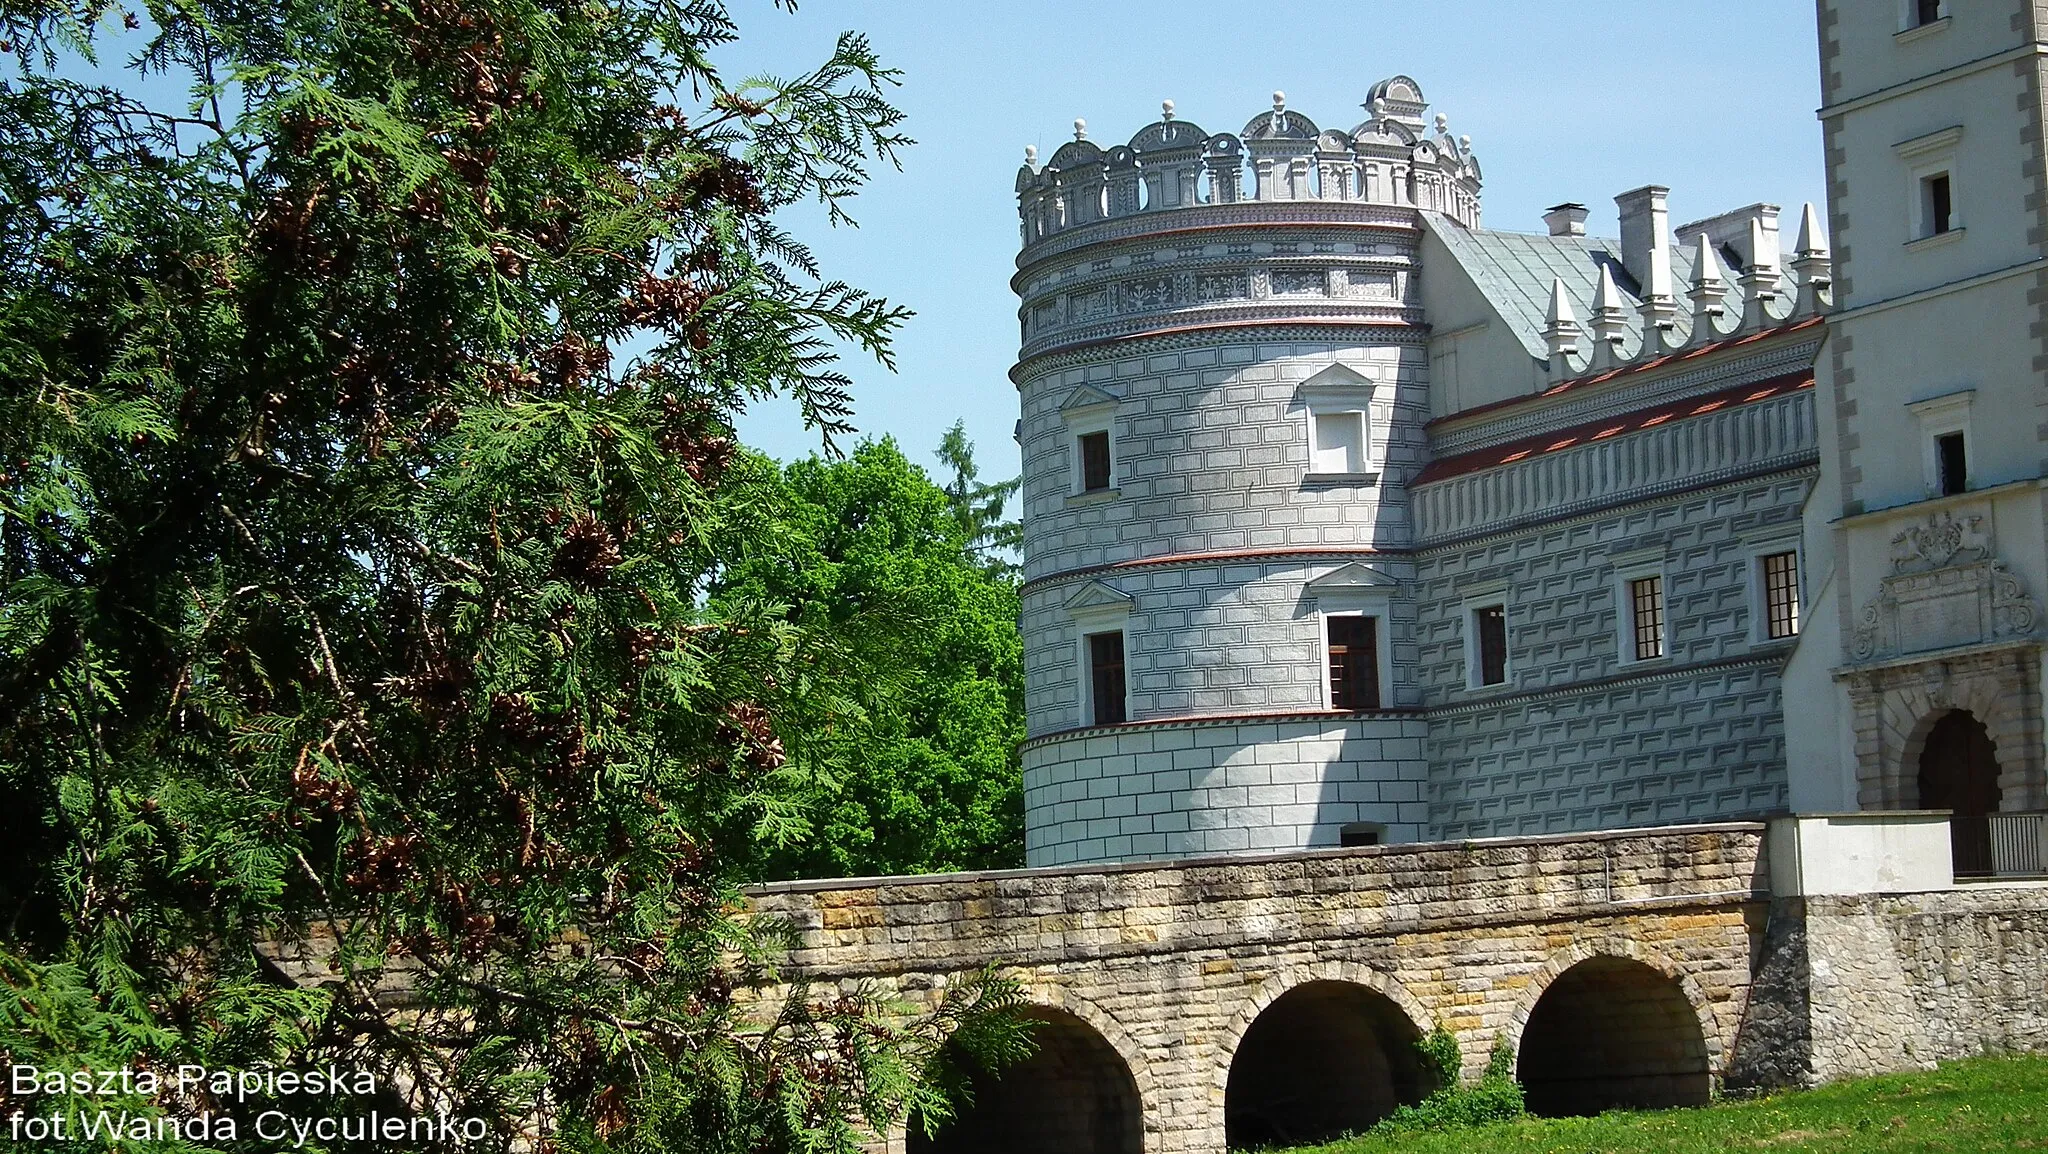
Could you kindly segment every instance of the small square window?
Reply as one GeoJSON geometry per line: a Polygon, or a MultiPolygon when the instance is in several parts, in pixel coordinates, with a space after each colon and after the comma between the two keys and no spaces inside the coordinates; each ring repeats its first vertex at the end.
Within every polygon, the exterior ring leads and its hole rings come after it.
{"type": "Polygon", "coordinates": [[[1331,708],[1350,711],[1378,709],[1381,703],[1379,682],[1377,621],[1374,617],[1359,615],[1343,615],[1326,617],[1328,642],[1327,649],[1331,708]]]}
{"type": "Polygon", "coordinates": [[[1480,686],[1502,685],[1506,681],[1507,645],[1504,605],[1495,604],[1472,610],[1472,626],[1474,631],[1477,668],[1476,684],[1480,686]]]}
{"type": "Polygon", "coordinates": [[[1382,844],[1385,831],[1385,827],[1379,823],[1356,822],[1343,824],[1339,829],[1340,847],[1368,847],[1382,844]]]}
{"type": "Polygon", "coordinates": [[[1956,431],[1938,435],[1934,438],[1939,494],[1945,496],[1958,494],[1968,490],[1967,444],[1964,432],[1956,431]]]}
{"type": "Polygon", "coordinates": [[[1766,638],[1773,640],[1795,637],[1800,629],[1800,605],[1797,554],[1793,550],[1765,555],[1760,558],[1764,600],[1766,638]]]}
{"type": "Polygon", "coordinates": [[[1364,413],[1353,411],[1317,412],[1313,414],[1314,441],[1311,472],[1318,474],[1355,474],[1365,471],[1364,413]]]}
{"type": "Polygon", "coordinates": [[[1126,722],[1126,692],[1124,634],[1121,630],[1092,634],[1087,637],[1092,714],[1091,723],[1095,725],[1116,725],[1126,722]]]}
{"type": "Polygon", "coordinates": [[[1081,492],[1096,492],[1110,489],[1112,471],[1109,438],[1107,430],[1080,434],[1076,439],[1077,449],[1080,461],[1081,492]]]}
{"type": "Polygon", "coordinates": [[[1665,611],[1661,575],[1637,578],[1627,581],[1633,659],[1639,661],[1659,658],[1665,655],[1665,611]]]}
{"type": "Polygon", "coordinates": [[[1913,0],[1914,27],[1921,26],[1933,23],[1945,15],[1945,0],[1913,0]]]}

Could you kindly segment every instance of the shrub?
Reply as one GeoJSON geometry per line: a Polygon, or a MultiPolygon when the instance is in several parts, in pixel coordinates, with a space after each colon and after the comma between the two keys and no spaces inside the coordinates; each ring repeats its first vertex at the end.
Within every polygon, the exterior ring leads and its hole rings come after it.
{"type": "Polygon", "coordinates": [[[1513,1076],[1514,1055],[1503,1039],[1496,1042],[1480,1081],[1468,1087],[1459,1083],[1460,1056],[1455,1037],[1442,1028],[1414,1043],[1425,1070],[1435,1075],[1437,1088],[1415,1106],[1401,1106],[1373,1127],[1374,1134],[1444,1130],[1518,1119],[1525,1113],[1523,1089],[1513,1076]]]}

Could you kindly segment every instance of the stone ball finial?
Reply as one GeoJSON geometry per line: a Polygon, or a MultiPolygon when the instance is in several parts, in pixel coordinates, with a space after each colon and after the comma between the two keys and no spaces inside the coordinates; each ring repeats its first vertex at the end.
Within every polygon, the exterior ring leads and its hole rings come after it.
{"type": "Polygon", "coordinates": [[[1369,105],[1369,111],[1374,119],[1384,119],[1385,113],[1385,102],[1383,98],[1374,98],[1369,105]]]}
{"type": "Polygon", "coordinates": [[[1281,91],[1277,90],[1272,93],[1273,108],[1276,113],[1285,111],[1285,94],[1281,91]]]}
{"type": "Polygon", "coordinates": [[[1461,135],[1458,139],[1461,152],[1469,152],[1471,147],[1471,138],[1469,134],[1461,135]]]}
{"type": "Polygon", "coordinates": [[[1036,145],[1027,144],[1024,149],[1025,161],[1026,165],[1036,166],[1038,157],[1038,150],[1036,145]]]}
{"type": "Polygon", "coordinates": [[[1162,119],[1169,122],[1175,119],[1175,104],[1172,99],[1162,100],[1162,119]]]}
{"type": "Polygon", "coordinates": [[[1439,132],[1448,135],[1449,121],[1446,114],[1440,113],[1435,117],[1434,123],[1439,132]]]}
{"type": "Polygon", "coordinates": [[[1078,117],[1074,122],[1074,136],[1077,141],[1085,141],[1087,138],[1086,120],[1078,117]]]}

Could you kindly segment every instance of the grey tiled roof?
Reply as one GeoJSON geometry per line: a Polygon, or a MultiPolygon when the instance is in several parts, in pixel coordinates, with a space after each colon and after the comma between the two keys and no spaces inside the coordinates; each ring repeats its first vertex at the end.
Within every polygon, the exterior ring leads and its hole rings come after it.
{"type": "MultiPolygon", "coordinates": [[[[1540,359],[1549,355],[1542,335],[1554,280],[1561,279],[1582,324],[1589,318],[1601,264],[1607,264],[1628,302],[1631,332],[1639,334],[1640,326],[1633,307],[1637,302],[1636,285],[1621,263],[1618,240],[1594,237],[1568,237],[1489,230],[1467,230],[1445,219],[1432,219],[1432,228],[1476,285],[1505,319],[1530,354],[1540,359]]],[[[1692,245],[1671,248],[1674,288],[1680,299],[1680,327],[1688,329],[1689,305],[1683,298],[1694,271],[1692,245]]],[[[1723,274],[1729,286],[1728,306],[1732,312],[1740,309],[1740,294],[1734,283],[1736,271],[1723,254],[1723,274]]]]}

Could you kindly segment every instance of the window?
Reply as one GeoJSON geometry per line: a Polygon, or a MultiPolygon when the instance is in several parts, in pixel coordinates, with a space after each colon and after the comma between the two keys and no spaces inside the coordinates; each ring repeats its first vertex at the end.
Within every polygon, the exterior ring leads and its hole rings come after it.
{"type": "Polygon", "coordinates": [[[1800,603],[1797,553],[1793,550],[1763,555],[1760,560],[1765,622],[1764,635],[1766,639],[1775,640],[1796,636],[1800,627],[1800,603]]]}
{"type": "Polygon", "coordinates": [[[1381,845],[1386,827],[1378,823],[1356,822],[1344,824],[1339,828],[1340,847],[1366,847],[1381,845]]]}
{"type": "Polygon", "coordinates": [[[1965,435],[1961,430],[1937,435],[1934,440],[1936,456],[1938,491],[1943,496],[1959,494],[1967,490],[1968,486],[1967,448],[1965,435]]]}
{"type": "Polygon", "coordinates": [[[1930,24],[1942,18],[1945,14],[1945,0],[1913,0],[1913,26],[1920,26],[1930,24]]]}
{"type": "Polygon", "coordinates": [[[1921,178],[1922,218],[1924,222],[1923,235],[1934,236],[1948,233],[1953,230],[1954,220],[1950,174],[1946,172],[1940,172],[1921,178]]]}
{"type": "Polygon", "coordinates": [[[1504,604],[1494,604],[1473,609],[1471,616],[1477,671],[1475,685],[1490,686],[1503,684],[1507,679],[1507,646],[1504,604]]]}
{"type": "Polygon", "coordinates": [[[1372,380],[1344,364],[1331,364],[1301,383],[1295,395],[1306,421],[1301,431],[1306,438],[1307,477],[1369,483],[1374,479],[1368,416],[1375,386],[1372,380]]]}
{"type": "Polygon", "coordinates": [[[1965,129],[1959,124],[1893,145],[1893,152],[1900,158],[1906,180],[1907,244],[1916,250],[1955,242],[1966,224],[1958,198],[1958,151],[1965,129]]]}
{"type": "Polygon", "coordinates": [[[1665,613],[1661,574],[1631,579],[1626,582],[1630,628],[1629,633],[1633,659],[1639,661],[1662,657],[1665,653],[1665,613]]]}
{"type": "Polygon", "coordinates": [[[1115,725],[1126,721],[1126,702],[1124,636],[1122,631],[1089,634],[1087,638],[1092,714],[1091,725],[1115,725]]]}
{"type": "Polygon", "coordinates": [[[1355,411],[1317,412],[1313,413],[1314,442],[1310,472],[1317,474],[1357,474],[1365,471],[1364,413],[1355,411]]]}
{"type": "Polygon", "coordinates": [[[1949,496],[1967,491],[1971,486],[1972,468],[1970,436],[1974,389],[1963,389],[1907,404],[1907,408],[1918,420],[1922,437],[1925,492],[1928,497],[1949,496]]]}
{"type": "Polygon", "coordinates": [[[1362,615],[1345,615],[1326,617],[1330,708],[1351,711],[1380,708],[1380,693],[1376,618],[1362,615]]]}
{"type": "Polygon", "coordinates": [[[1115,472],[1117,461],[1115,434],[1116,399],[1099,388],[1084,384],[1067,397],[1060,407],[1060,416],[1065,426],[1069,450],[1069,496],[1096,499],[1101,495],[1115,493],[1115,472]]]}
{"type": "Polygon", "coordinates": [[[1081,433],[1076,439],[1080,476],[1080,491],[1086,493],[1105,491],[1111,487],[1111,463],[1109,435],[1106,430],[1081,433]]]}

